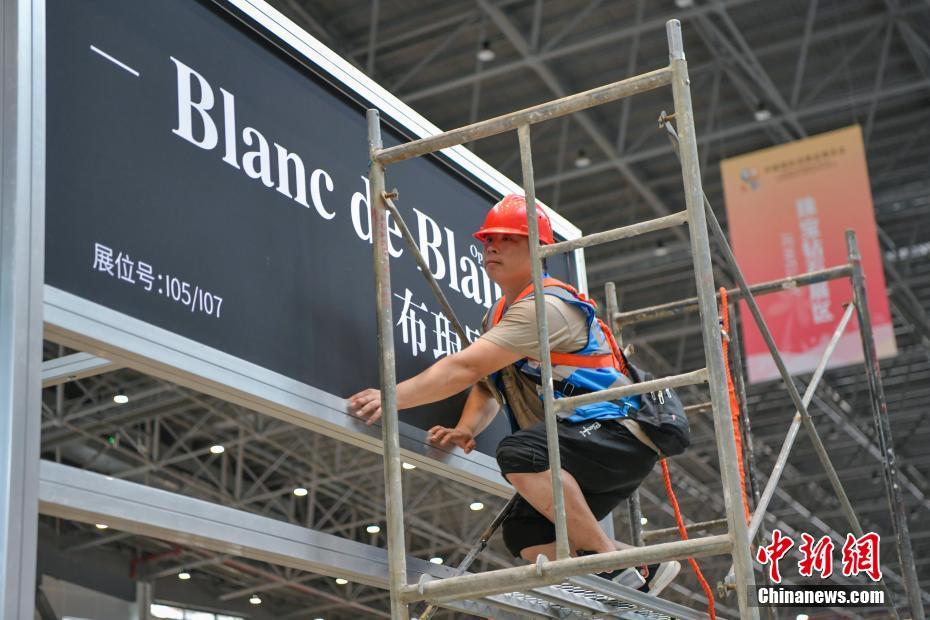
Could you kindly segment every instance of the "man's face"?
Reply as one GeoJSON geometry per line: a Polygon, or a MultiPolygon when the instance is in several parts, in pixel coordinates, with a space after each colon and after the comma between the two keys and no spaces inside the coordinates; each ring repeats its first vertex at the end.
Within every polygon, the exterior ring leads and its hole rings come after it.
{"type": "Polygon", "coordinates": [[[530,278],[531,270],[527,236],[498,233],[494,233],[486,236],[483,246],[483,257],[485,269],[491,279],[498,284],[504,286],[510,283],[522,284],[530,278]]]}

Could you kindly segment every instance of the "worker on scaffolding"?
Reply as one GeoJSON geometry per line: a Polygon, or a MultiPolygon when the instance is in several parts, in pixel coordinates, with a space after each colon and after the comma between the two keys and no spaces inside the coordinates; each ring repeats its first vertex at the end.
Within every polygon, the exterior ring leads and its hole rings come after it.
{"type": "MultiPolygon", "coordinates": [[[[428,430],[427,441],[444,448],[460,447],[467,453],[475,448],[475,437],[487,427],[501,408],[506,412],[514,432],[500,442],[496,455],[502,473],[520,495],[501,527],[506,546],[514,555],[533,562],[539,554],[555,559],[555,535],[552,491],[541,390],[538,331],[534,304],[525,197],[511,193],[496,204],[475,236],[483,245],[483,264],[488,275],[504,292],[484,318],[482,336],[464,350],[441,359],[421,373],[397,385],[397,408],[404,409],[439,401],[471,388],[460,418],[455,428],[436,426],[428,430]],[[480,380],[490,376],[490,388],[480,380]],[[489,389],[497,390],[501,405],[489,389]]],[[[597,523],[637,489],[657,461],[660,451],[630,414],[640,407],[640,396],[579,407],[558,422],[559,441],[567,527],[573,554],[603,553],[630,546],[610,539],[597,523]]],[[[632,383],[622,357],[611,351],[612,337],[596,320],[594,303],[568,285],[546,276],[544,287],[556,399],[632,383]]],[[[668,562],[635,569],[613,571],[599,575],[656,595],[679,573],[679,562],[668,562]]],[[[380,418],[380,391],[368,388],[348,398],[350,412],[372,424],[380,418]]],[[[540,243],[554,243],[551,222],[542,208],[537,208],[540,243]]]]}

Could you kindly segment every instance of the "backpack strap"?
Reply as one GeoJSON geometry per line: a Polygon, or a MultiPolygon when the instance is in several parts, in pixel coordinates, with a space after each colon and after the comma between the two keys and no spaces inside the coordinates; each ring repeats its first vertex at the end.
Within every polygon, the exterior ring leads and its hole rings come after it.
{"type": "MultiPolygon", "coordinates": [[[[617,345],[611,332],[599,317],[597,321],[613,353],[600,355],[583,355],[572,353],[562,353],[552,352],[549,357],[554,365],[564,365],[582,368],[608,368],[613,367],[629,377],[630,375],[625,357],[617,345]]],[[[555,278],[548,277],[543,279],[543,286],[560,288],[568,292],[577,299],[592,306],[596,310],[596,301],[579,292],[572,286],[555,278]]],[[[495,307],[491,325],[496,325],[502,317],[504,310],[509,304],[505,300],[495,307]]],[[[535,291],[532,282],[515,298],[514,302],[522,300],[535,291]]]]}

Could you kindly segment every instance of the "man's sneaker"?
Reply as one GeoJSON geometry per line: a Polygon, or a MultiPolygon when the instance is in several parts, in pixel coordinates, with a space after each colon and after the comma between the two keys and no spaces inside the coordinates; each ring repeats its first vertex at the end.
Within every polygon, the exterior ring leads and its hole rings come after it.
{"type": "MultiPolygon", "coordinates": [[[[638,568],[627,568],[597,573],[594,575],[621,585],[635,589],[641,589],[646,583],[645,579],[638,568]]],[[[592,555],[596,552],[582,551],[577,552],[579,556],[592,555]]]]}
{"type": "Polygon", "coordinates": [[[597,576],[627,587],[638,590],[646,586],[646,581],[639,569],[633,568],[619,569],[612,571],[608,571],[594,574],[597,576]]]}
{"type": "Polygon", "coordinates": [[[656,596],[670,584],[678,574],[681,568],[681,564],[677,561],[671,561],[658,564],[653,564],[640,568],[640,575],[643,579],[644,583],[638,589],[651,595],[656,596]]]}

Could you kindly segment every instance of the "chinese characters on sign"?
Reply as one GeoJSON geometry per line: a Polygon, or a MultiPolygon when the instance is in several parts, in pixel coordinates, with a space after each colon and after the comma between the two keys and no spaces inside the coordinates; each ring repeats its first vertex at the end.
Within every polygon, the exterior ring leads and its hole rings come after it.
{"type": "MultiPolygon", "coordinates": [[[[431,351],[435,360],[456,353],[462,349],[461,339],[455,332],[449,319],[443,312],[430,312],[425,303],[417,303],[413,301],[413,292],[407,287],[403,296],[396,293],[393,296],[403,302],[395,326],[400,328],[402,342],[411,347],[411,352],[414,357],[427,351],[427,321],[431,315],[433,319],[433,328],[431,332],[433,347],[431,351]]],[[[479,331],[466,326],[466,336],[471,343],[481,335],[479,331]]]]}
{"type": "MultiPolygon", "coordinates": [[[[879,582],[882,577],[879,550],[880,537],[877,533],[869,532],[858,538],[851,533],[847,534],[842,550],[842,575],[848,578],[862,574],[867,575],[872,581],[879,582]]],[[[801,533],[802,541],[798,548],[802,558],[797,563],[800,576],[812,577],[815,572],[824,580],[833,574],[833,553],[835,545],[828,535],[817,539],[806,533],[801,533]]],[[[769,565],[769,579],[774,583],[781,583],[782,579],[779,563],[794,545],[794,539],[784,535],[779,529],[773,529],[771,543],[757,549],[756,560],[763,565],[769,565]]]]}
{"type": "MultiPolygon", "coordinates": [[[[796,201],[795,206],[800,232],[802,250],[807,272],[818,271],[825,268],[824,252],[815,200],[812,196],[803,196],[796,201]]],[[[808,286],[812,318],[815,324],[829,323],[835,319],[831,310],[829,282],[819,282],[808,286]]]]}
{"type": "Polygon", "coordinates": [[[147,292],[152,292],[154,288],[157,293],[188,308],[192,313],[199,312],[211,317],[220,318],[223,298],[196,285],[191,290],[191,284],[171,274],[155,274],[150,264],[140,260],[133,260],[128,252],[118,252],[114,258],[114,249],[99,243],[95,243],[92,269],[96,272],[105,274],[132,285],[140,285],[147,292]]]}

